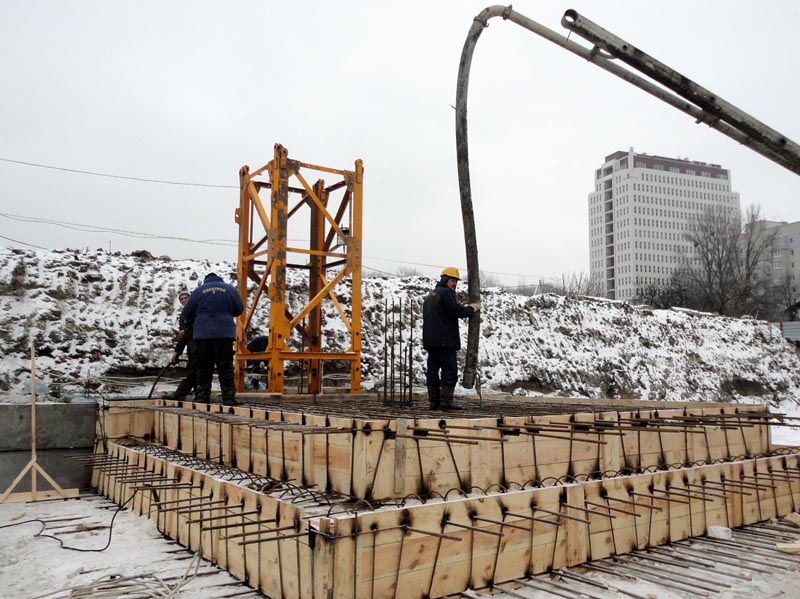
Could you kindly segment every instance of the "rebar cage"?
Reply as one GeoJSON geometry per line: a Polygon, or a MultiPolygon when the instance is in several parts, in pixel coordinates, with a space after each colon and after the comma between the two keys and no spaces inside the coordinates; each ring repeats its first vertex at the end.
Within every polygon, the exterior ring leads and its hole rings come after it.
{"type": "Polygon", "coordinates": [[[322,392],[322,366],[325,361],[349,362],[349,388],[352,393],[360,389],[361,329],[362,207],[363,163],[356,159],[354,170],[342,170],[309,164],[290,159],[286,148],[276,143],[273,160],[251,173],[247,165],[240,170],[240,205],[236,212],[236,221],[239,226],[238,287],[245,309],[237,323],[236,354],[236,384],[238,392],[244,390],[246,361],[263,360],[267,365],[267,391],[280,393],[284,391],[285,361],[298,361],[307,393],[322,392]],[[247,351],[247,331],[265,291],[269,302],[269,326],[268,343],[266,351],[255,353],[247,351]],[[327,350],[323,333],[323,319],[340,319],[349,335],[350,345],[344,352],[327,350]],[[305,271],[308,276],[308,297],[305,303],[290,305],[287,293],[287,269],[305,271]],[[289,246],[288,224],[304,219],[308,226],[307,247],[301,247],[306,240],[292,239],[293,246],[289,246]],[[320,178],[312,186],[303,175],[303,170],[328,173],[340,178],[328,185],[320,178]],[[259,193],[264,188],[271,190],[269,212],[262,203],[259,193]],[[330,302],[333,308],[323,315],[323,302],[330,302]],[[343,289],[349,279],[349,293],[336,293],[337,288],[343,289]],[[255,292],[248,294],[248,280],[256,284],[255,292]],[[295,204],[290,207],[290,196],[300,196],[295,204]],[[259,176],[268,176],[268,181],[258,180],[259,176]]]}

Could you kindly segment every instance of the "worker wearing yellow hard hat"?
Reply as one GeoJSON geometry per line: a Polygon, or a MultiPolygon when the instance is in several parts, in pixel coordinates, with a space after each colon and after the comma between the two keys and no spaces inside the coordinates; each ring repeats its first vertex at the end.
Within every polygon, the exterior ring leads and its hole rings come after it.
{"type": "Polygon", "coordinates": [[[458,375],[456,353],[461,348],[458,318],[471,318],[481,307],[480,301],[469,304],[458,304],[455,292],[457,284],[461,277],[457,268],[451,266],[443,269],[439,281],[426,297],[423,304],[423,346],[428,354],[426,376],[429,402],[432,409],[454,409],[453,396],[458,375]]]}

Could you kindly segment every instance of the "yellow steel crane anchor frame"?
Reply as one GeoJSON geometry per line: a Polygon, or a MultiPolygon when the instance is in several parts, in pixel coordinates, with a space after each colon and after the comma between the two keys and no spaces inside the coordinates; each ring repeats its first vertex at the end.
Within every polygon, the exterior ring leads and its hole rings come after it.
{"type": "Polygon", "coordinates": [[[276,143],[273,160],[253,172],[245,165],[240,171],[240,204],[235,215],[239,228],[238,267],[238,289],[246,309],[238,318],[235,362],[237,391],[243,391],[245,384],[245,365],[248,360],[263,360],[268,364],[267,391],[284,393],[285,361],[299,361],[307,383],[300,391],[317,394],[322,391],[323,363],[327,361],[349,362],[349,390],[356,393],[361,387],[361,300],[363,165],[361,160],[356,160],[354,170],[341,170],[301,162],[289,158],[287,149],[276,143]],[[269,322],[268,345],[264,352],[252,353],[247,350],[247,334],[259,304],[265,295],[269,302],[269,322]],[[344,351],[330,351],[326,349],[322,324],[325,319],[339,318],[350,336],[350,346],[344,351]],[[308,297],[304,302],[288,295],[286,274],[289,269],[307,272],[308,297]],[[298,220],[304,212],[308,223],[308,247],[289,246],[288,226],[292,218],[298,220]],[[307,171],[325,172],[341,178],[328,186],[321,178],[311,185],[302,174],[307,171]],[[263,189],[270,189],[270,202],[265,208],[259,193],[263,189]],[[350,281],[349,293],[336,295],[341,288],[350,281]],[[248,282],[255,283],[255,289],[248,293],[248,282]],[[300,197],[290,209],[291,196],[300,197]],[[335,213],[329,210],[337,198],[335,213]],[[333,308],[323,312],[326,303],[333,308]]]}

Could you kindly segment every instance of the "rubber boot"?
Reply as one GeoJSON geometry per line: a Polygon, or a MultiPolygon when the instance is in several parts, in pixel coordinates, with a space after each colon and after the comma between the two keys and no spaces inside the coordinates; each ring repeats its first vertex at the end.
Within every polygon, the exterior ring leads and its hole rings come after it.
{"type": "Polygon", "coordinates": [[[174,399],[184,400],[193,390],[195,386],[195,382],[190,378],[186,376],[180,383],[174,393],[174,399]]]}
{"type": "Polygon", "coordinates": [[[195,400],[197,403],[201,403],[210,404],[211,385],[206,386],[198,383],[196,390],[196,396],[195,400]]]}
{"type": "Polygon", "coordinates": [[[455,386],[442,386],[440,390],[440,409],[445,410],[453,410],[458,409],[453,402],[453,398],[455,386]]]}
{"type": "Polygon", "coordinates": [[[440,406],[440,389],[438,385],[428,385],[427,388],[428,392],[428,396],[430,408],[434,410],[438,410],[440,406]]]}

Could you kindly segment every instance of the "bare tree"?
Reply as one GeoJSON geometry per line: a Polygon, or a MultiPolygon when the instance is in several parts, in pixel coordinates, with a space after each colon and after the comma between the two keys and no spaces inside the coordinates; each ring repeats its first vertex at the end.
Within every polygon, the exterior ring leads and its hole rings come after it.
{"type": "Polygon", "coordinates": [[[668,283],[660,285],[656,284],[649,284],[641,289],[639,295],[639,299],[648,305],[658,309],[666,309],[677,306],[688,307],[689,301],[689,287],[685,278],[685,273],[681,270],[673,272],[668,283]]]}
{"type": "Polygon", "coordinates": [[[584,271],[573,271],[572,273],[566,274],[562,274],[561,281],[561,285],[565,293],[589,296],[603,296],[603,286],[602,275],[597,273],[592,277],[584,271]]]}
{"type": "Polygon", "coordinates": [[[399,266],[397,269],[397,276],[402,277],[423,276],[423,273],[417,268],[409,266],[399,266]]]}
{"type": "Polygon", "coordinates": [[[519,295],[528,296],[538,295],[539,291],[539,286],[535,283],[531,283],[524,279],[519,279],[516,286],[508,287],[504,287],[505,290],[519,295]]]}
{"type": "Polygon", "coordinates": [[[693,228],[687,232],[686,239],[694,246],[694,253],[685,264],[685,274],[689,280],[700,309],[726,314],[734,287],[734,264],[737,259],[737,239],[741,229],[739,212],[712,207],[707,210],[693,224],[693,228]]]}
{"type": "Polygon", "coordinates": [[[739,258],[735,264],[736,293],[734,295],[734,304],[730,307],[733,314],[767,312],[777,304],[777,289],[781,283],[773,284],[771,273],[773,247],[775,243],[777,230],[767,228],[767,222],[762,219],[759,207],[752,205],[746,209],[743,232],[739,237],[739,258]]]}
{"type": "Polygon", "coordinates": [[[502,287],[502,282],[499,276],[493,273],[481,270],[479,272],[481,286],[482,288],[497,287],[502,287]]]}
{"type": "Polygon", "coordinates": [[[531,283],[523,279],[519,280],[517,286],[503,288],[509,291],[521,295],[529,296],[548,293],[563,295],[569,294],[600,297],[603,293],[603,288],[601,275],[590,276],[584,271],[576,271],[569,274],[563,274],[560,279],[556,278],[541,278],[535,283],[531,283]]]}
{"type": "Polygon", "coordinates": [[[796,282],[792,280],[790,274],[785,274],[774,288],[775,292],[776,314],[776,319],[782,320],[787,319],[792,321],[800,319],[800,293],[797,292],[797,286],[796,282]]]}
{"type": "Polygon", "coordinates": [[[749,206],[743,219],[739,212],[718,207],[710,208],[693,223],[693,228],[684,236],[693,245],[694,253],[688,258],[679,275],[685,282],[688,294],[687,302],[692,307],[728,315],[738,315],[763,311],[774,299],[768,268],[763,268],[766,261],[771,262],[771,249],[775,235],[760,218],[760,209],[755,206],[749,206]]]}

